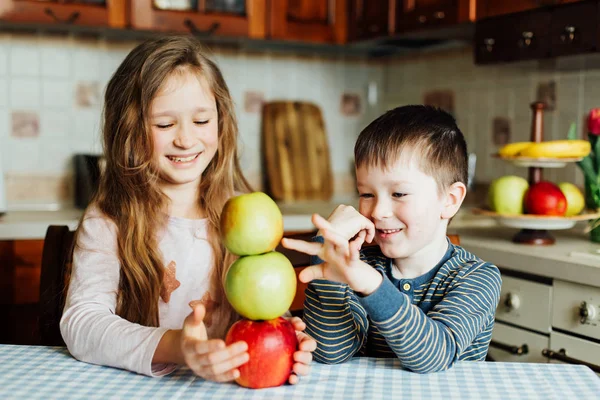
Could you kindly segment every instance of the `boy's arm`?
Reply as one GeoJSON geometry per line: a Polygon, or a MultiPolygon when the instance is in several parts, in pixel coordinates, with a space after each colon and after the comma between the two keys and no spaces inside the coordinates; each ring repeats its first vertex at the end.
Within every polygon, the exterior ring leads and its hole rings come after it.
{"type": "Polygon", "coordinates": [[[499,299],[501,281],[498,269],[492,264],[481,264],[472,268],[454,284],[452,288],[444,297],[427,315],[419,308],[411,304],[409,297],[396,289],[387,276],[377,291],[368,296],[358,299],[367,312],[373,324],[385,338],[388,344],[405,367],[415,372],[421,373],[434,372],[446,369],[467,349],[486,324],[492,319],[499,299]]]}
{"type": "Polygon", "coordinates": [[[364,308],[360,305],[354,292],[345,284],[324,280],[316,280],[311,282],[306,290],[306,297],[304,305],[304,321],[306,325],[305,332],[317,341],[317,348],[313,354],[315,360],[322,363],[332,364],[344,362],[355,355],[362,347],[367,338],[368,322],[364,308]]]}

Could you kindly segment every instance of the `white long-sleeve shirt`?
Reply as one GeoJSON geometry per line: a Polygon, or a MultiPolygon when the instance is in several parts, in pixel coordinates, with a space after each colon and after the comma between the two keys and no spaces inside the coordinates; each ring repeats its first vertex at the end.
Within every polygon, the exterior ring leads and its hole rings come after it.
{"type": "Polygon", "coordinates": [[[149,327],[129,322],[115,314],[120,268],[117,252],[117,229],[115,224],[97,209],[91,209],[86,213],[74,252],[71,278],[63,315],[60,322],[61,333],[69,350],[74,357],[84,362],[121,368],[152,376],[161,376],[174,370],[176,365],[152,364],[152,359],[162,335],[169,329],[181,329],[185,318],[192,310],[190,305],[198,301],[203,303],[208,310],[204,320],[209,337],[222,337],[227,328],[218,316],[219,302],[209,291],[210,273],[213,259],[211,246],[207,240],[207,219],[193,220],[170,217],[166,227],[159,237],[159,248],[162,253],[165,267],[165,281],[159,302],[159,327],[149,327]]]}

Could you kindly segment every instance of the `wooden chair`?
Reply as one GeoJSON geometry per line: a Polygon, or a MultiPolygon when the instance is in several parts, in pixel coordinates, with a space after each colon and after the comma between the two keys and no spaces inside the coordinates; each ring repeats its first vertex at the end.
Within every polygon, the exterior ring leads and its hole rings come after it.
{"type": "Polygon", "coordinates": [[[40,336],[40,344],[50,346],[65,346],[60,331],[59,324],[63,310],[65,295],[65,287],[67,266],[72,260],[74,233],[66,226],[50,225],[47,230],[43,247],[39,298],[40,312],[38,325],[40,336]]]}
{"type": "MultiPolygon", "coordinates": [[[[276,250],[286,255],[294,267],[297,277],[303,269],[310,265],[310,257],[311,256],[284,248],[280,245],[276,250]]],[[[305,297],[305,291],[308,285],[297,279],[297,287],[295,297],[290,308],[291,315],[302,317],[305,297]]],[[[286,232],[285,237],[309,241],[317,232],[287,233],[286,232]]],[[[459,235],[455,234],[449,234],[448,237],[451,242],[456,245],[460,245],[459,235]]],[[[371,246],[375,244],[366,244],[366,246],[371,246]]]]}

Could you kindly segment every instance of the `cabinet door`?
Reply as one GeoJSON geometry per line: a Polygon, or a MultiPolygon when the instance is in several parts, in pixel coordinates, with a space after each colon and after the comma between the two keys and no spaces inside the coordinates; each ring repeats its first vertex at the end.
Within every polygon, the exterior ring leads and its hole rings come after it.
{"type": "Polygon", "coordinates": [[[406,32],[458,23],[458,8],[459,0],[402,0],[397,2],[396,15],[396,32],[406,32]]]}
{"type": "Polygon", "coordinates": [[[346,42],[348,33],[347,25],[348,17],[346,0],[279,0],[270,2],[270,14],[269,37],[273,39],[342,44],[346,42]]]}
{"type": "Polygon", "coordinates": [[[511,59],[518,60],[537,59],[549,56],[551,47],[550,40],[550,35],[551,13],[549,9],[545,9],[518,15],[518,18],[515,20],[517,29],[516,36],[510,39],[515,42],[513,45],[516,51],[511,59]]]}
{"type": "Polygon", "coordinates": [[[264,38],[266,30],[266,0],[245,0],[232,2],[220,0],[206,0],[195,2],[190,0],[189,4],[198,4],[194,8],[184,9],[169,9],[159,0],[131,0],[132,9],[131,24],[133,28],[146,30],[170,32],[188,32],[200,36],[208,36],[213,35],[258,38],[264,38]]]}
{"type": "Polygon", "coordinates": [[[6,6],[0,8],[0,20],[21,23],[57,24],[123,28],[128,24],[128,11],[127,0],[102,0],[73,3],[53,0],[49,1],[27,0],[1,0],[7,2],[6,6]]]}
{"type": "Polygon", "coordinates": [[[598,36],[598,4],[596,1],[586,1],[555,9],[552,14],[552,20],[550,29],[551,41],[551,56],[557,56],[583,53],[593,51],[597,48],[598,36]]]}
{"type": "Polygon", "coordinates": [[[476,0],[477,19],[478,19],[519,12],[531,10],[542,7],[563,4],[580,2],[583,0],[476,0]]]}
{"type": "Polygon", "coordinates": [[[499,322],[495,322],[492,336],[492,340],[489,346],[488,355],[493,361],[510,362],[524,362],[547,363],[548,359],[542,355],[542,350],[548,347],[549,341],[549,337],[538,333],[534,333],[524,329],[499,322]]]}
{"type": "Polygon", "coordinates": [[[476,64],[488,64],[509,61],[510,57],[510,50],[514,48],[514,43],[513,36],[509,31],[508,27],[512,26],[513,22],[511,21],[512,17],[499,17],[476,22],[475,35],[473,50],[476,64]]]}
{"type": "Polygon", "coordinates": [[[368,39],[388,35],[389,31],[389,27],[390,5],[394,0],[374,0],[370,1],[364,0],[351,0],[349,3],[348,15],[349,25],[348,27],[350,40],[357,40],[368,39]]]}

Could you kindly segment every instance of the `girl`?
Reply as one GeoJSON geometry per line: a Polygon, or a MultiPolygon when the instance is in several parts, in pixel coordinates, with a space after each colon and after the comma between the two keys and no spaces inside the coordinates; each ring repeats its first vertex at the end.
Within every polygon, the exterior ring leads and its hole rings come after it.
{"type": "MultiPolygon", "coordinates": [[[[200,44],[192,37],[169,37],[146,41],[132,50],[111,78],[105,93],[103,137],[106,163],[99,189],[78,228],[66,304],[60,325],[63,338],[73,356],[82,361],[121,368],[152,376],[168,374],[179,364],[186,365],[199,376],[216,381],[231,381],[239,376],[238,367],[248,360],[247,345],[243,341],[226,346],[222,339],[237,316],[225,298],[222,279],[233,258],[219,241],[219,216],[226,200],[236,192],[250,190],[240,170],[237,154],[237,128],[232,100],[218,67],[204,55],[200,44]]],[[[291,320],[298,332],[300,342],[290,383],[296,383],[299,375],[306,375],[316,343],[301,332],[305,326],[299,318],[291,320]]]]}

